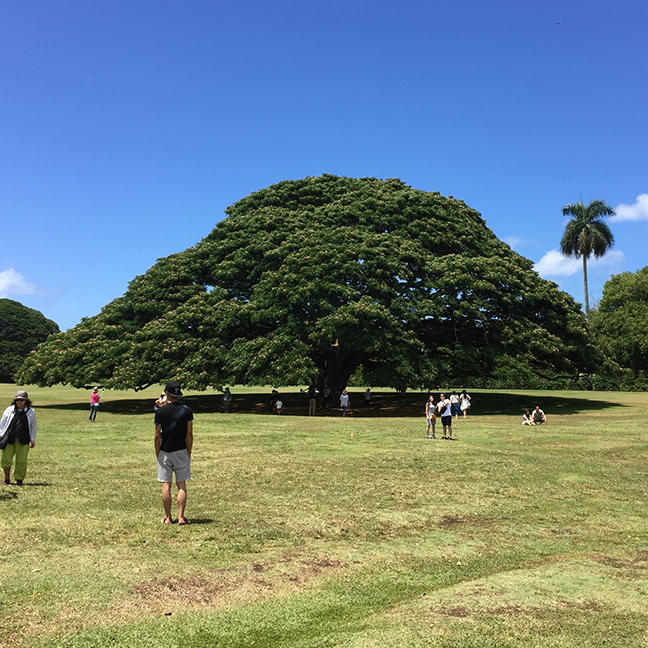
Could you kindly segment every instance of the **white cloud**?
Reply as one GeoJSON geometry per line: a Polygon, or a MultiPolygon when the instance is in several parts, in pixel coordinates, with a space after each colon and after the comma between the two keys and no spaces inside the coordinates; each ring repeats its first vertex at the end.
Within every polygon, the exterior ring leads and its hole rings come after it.
{"type": "MultiPolygon", "coordinates": [[[[542,277],[559,276],[568,277],[582,270],[582,258],[567,257],[558,250],[554,249],[546,253],[538,262],[534,264],[534,268],[542,277]]],[[[594,269],[598,267],[621,263],[624,257],[623,251],[617,250],[613,250],[600,258],[591,257],[588,261],[588,269],[594,269]]]]}
{"type": "Polygon", "coordinates": [[[5,298],[11,295],[32,295],[38,292],[37,286],[26,281],[22,275],[12,268],[0,272],[0,298],[5,298]]]}
{"type": "Polygon", "coordinates": [[[615,215],[610,218],[610,222],[633,221],[648,220],[648,193],[644,193],[637,196],[635,203],[631,205],[630,204],[622,203],[615,207],[615,215]]]}
{"type": "Polygon", "coordinates": [[[534,268],[542,277],[551,276],[570,276],[578,272],[582,264],[581,260],[565,256],[557,250],[549,250],[538,262],[534,264],[534,268]]]}
{"type": "Polygon", "coordinates": [[[506,237],[502,240],[506,243],[513,249],[523,246],[526,242],[526,240],[519,236],[515,235],[510,236],[506,237]]]}

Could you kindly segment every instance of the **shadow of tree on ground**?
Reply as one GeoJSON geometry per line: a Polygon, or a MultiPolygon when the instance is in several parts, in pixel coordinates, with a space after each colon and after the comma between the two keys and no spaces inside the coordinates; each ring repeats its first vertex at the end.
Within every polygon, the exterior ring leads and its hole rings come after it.
{"type": "MultiPolygon", "coordinates": [[[[561,396],[558,391],[554,394],[537,396],[532,394],[496,392],[471,392],[472,406],[468,413],[470,417],[488,415],[521,415],[525,409],[533,409],[537,403],[549,415],[574,414],[589,411],[598,411],[623,405],[615,401],[561,396]]],[[[409,392],[405,393],[383,392],[372,393],[372,403],[364,406],[363,391],[350,392],[351,407],[347,413],[347,417],[405,417],[424,416],[424,408],[428,392],[409,392]]],[[[230,416],[239,413],[274,415],[270,406],[270,394],[258,393],[235,394],[230,409],[230,416]]],[[[99,409],[98,420],[103,412],[114,414],[153,414],[153,400],[148,398],[126,398],[104,402],[99,409]]],[[[183,400],[196,413],[220,413],[224,412],[222,394],[187,395],[183,400]]],[[[285,414],[293,416],[306,416],[308,412],[308,402],[304,394],[299,392],[280,392],[285,414]]],[[[90,407],[84,403],[41,404],[37,409],[48,409],[88,411],[90,407]]],[[[323,408],[318,402],[317,416],[341,416],[340,407],[323,408]]]]}

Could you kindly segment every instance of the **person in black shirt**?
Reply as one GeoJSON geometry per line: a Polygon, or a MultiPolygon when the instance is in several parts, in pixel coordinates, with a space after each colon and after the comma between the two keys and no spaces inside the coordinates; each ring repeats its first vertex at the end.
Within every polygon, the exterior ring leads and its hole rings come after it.
{"type": "Polygon", "coordinates": [[[176,476],[178,517],[178,525],[184,525],[190,523],[184,515],[187,496],[186,481],[191,478],[190,469],[191,455],[193,443],[193,414],[191,409],[180,402],[182,395],[180,382],[170,381],[165,388],[165,393],[167,397],[167,404],[155,411],[155,437],[154,441],[158,470],[158,481],[162,483],[162,498],[165,514],[162,524],[172,524],[171,507],[171,489],[174,471],[176,476]]]}

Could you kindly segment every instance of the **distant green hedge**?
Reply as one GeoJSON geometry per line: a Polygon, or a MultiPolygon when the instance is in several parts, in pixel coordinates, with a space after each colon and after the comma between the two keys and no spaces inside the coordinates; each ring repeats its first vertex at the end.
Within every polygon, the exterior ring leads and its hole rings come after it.
{"type": "Polygon", "coordinates": [[[26,356],[32,351],[51,334],[60,332],[58,325],[38,311],[27,307],[16,301],[3,298],[0,302],[0,382],[13,382],[13,377],[24,361],[26,356]]]}

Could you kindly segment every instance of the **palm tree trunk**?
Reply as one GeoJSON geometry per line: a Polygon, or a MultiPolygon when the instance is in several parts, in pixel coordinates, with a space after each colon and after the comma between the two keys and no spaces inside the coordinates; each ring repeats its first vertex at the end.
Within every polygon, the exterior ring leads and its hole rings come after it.
{"type": "Polygon", "coordinates": [[[589,322],[589,303],[588,290],[587,267],[587,256],[583,254],[583,266],[584,288],[584,293],[585,313],[587,321],[589,322]]]}

